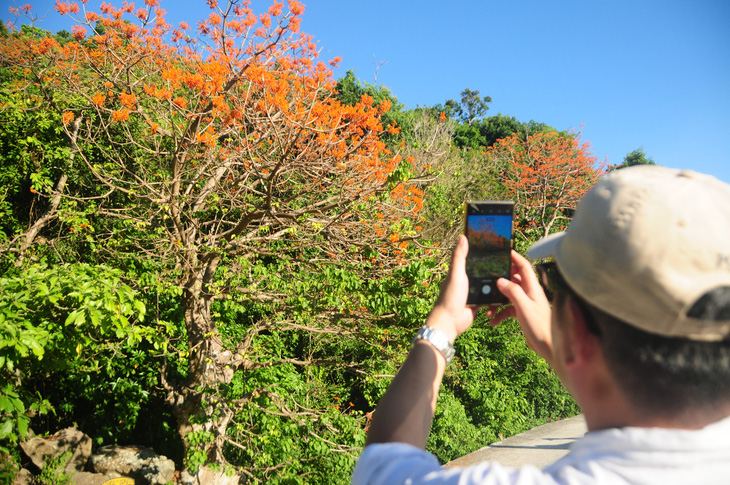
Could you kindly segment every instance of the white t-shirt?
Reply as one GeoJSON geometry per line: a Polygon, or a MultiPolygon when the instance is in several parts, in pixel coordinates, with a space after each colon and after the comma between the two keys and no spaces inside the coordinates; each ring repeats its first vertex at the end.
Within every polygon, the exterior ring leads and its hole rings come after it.
{"type": "Polygon", "coordinates": [[[703,429],[694,431],[657,428],[620,428],[589,432],[582,438],[574,442],[569,453],[559,460],[541,470],[533,466],[525,466],[517,468],[504,467],[494,462],[486,462],[463,468],[442,468],[434,456],[418,448],[400,443],[370,445],[363,451],[352,476],[352,485],[414,485],[418,484],[439,485],[588,485],[675,485],[730,485],[730,418],[726,418],[703,429]]]}

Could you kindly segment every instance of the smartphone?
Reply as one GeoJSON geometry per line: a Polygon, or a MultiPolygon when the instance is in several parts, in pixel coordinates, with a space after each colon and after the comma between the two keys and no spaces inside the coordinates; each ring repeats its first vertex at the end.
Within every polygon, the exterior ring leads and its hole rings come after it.
{"type": "Polygon", "coordinates": [[[500,304],[508,301],[496,287],[496,281],[502,277],[510,279],[514,201],[476,201],[465,203],[465,234],[469,242],[469,250],[466,262],[466,270],[469,281],[469,293],[467,301],[467,305],[500,304]]]}

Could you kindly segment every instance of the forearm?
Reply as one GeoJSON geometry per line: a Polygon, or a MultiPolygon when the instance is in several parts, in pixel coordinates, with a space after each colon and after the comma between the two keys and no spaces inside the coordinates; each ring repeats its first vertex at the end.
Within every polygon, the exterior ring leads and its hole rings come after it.
{"type": "Polygon", "coordinates": [[[366,444],[389,442],[401,442],[424,448],[426,443],[435,410],[437,396],[445,368],[445,358],[428,342],[418,341],[413,347],[408,357],[381,400],[373,416],[366,444]]]}
{"type": "MultiPolygon", "coordinates": [[[[446,365],[446,360],[443,354],[429,342],[418,339],[402,367],[381,400],[374,414],[366,444],[390,442],[407,443],[421,448],[425,447],[435,409],[438,392],[446,365]]],[[[451,343],[472,324],[475,310],[466,306],[468,290],[468,279],[464,268],[465,258],[468,251],[468,244],[465,237],[461,235],[452,256],[451,267],[434,308],[427,318],[426,325],[440,332],[451,343]]]]}

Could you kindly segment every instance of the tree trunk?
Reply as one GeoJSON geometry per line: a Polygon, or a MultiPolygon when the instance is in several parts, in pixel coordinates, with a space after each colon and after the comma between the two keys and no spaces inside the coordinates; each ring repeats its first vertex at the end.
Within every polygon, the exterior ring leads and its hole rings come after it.
{"type": "MultiPolygon", "coordinates": [[[[208,262],[203,271],[192,271],[183,289],[183,303],[189,353],[188,358],[188,378],[182,383],[170,383],[163,375],[163,384],[168,391],[167,400],[171,406],[177,421],[178,431],[185,447],[186,456],[190,458],[192,453],[197,454],[196,462],[201,461],[223,465],[226,461],[223,455],[227,427],[233,415],[233,410],[219,400],[216,390],[219,386],[230,382],[237,367],[244,360],[241,356],[225,349],[216,327],[212,320],[210,309],[214,296],[209,290],[219,260],[208,262]]],[[[200,467],[201,474],[204,467],[200,467]]]]}

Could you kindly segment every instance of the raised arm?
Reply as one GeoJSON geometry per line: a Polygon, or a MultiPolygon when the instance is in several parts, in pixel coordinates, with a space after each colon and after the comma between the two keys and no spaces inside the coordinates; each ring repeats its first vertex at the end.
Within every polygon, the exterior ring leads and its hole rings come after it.
{"type": "MultiPolygon", "coordinates": [[[[424,448],[426,443],[435,409],[437,396],[446,363],[442,354],[428,342],[418,341],[414,346],[405,362],[378,405],[371,424],[366,444],[389,442],[401,442],[424,448]]],[[[468,293],[468,280],[465,270],[465,260],[468,249],[468,243],[465,237],[461,236],[453,253],[449,273],[441,289],[440,295],[433,309],[426,320],[426,325],[443,332],[452,343],[458,335],[468,329],[473,321],[476,309],[465,306],[468,293]]]]}

